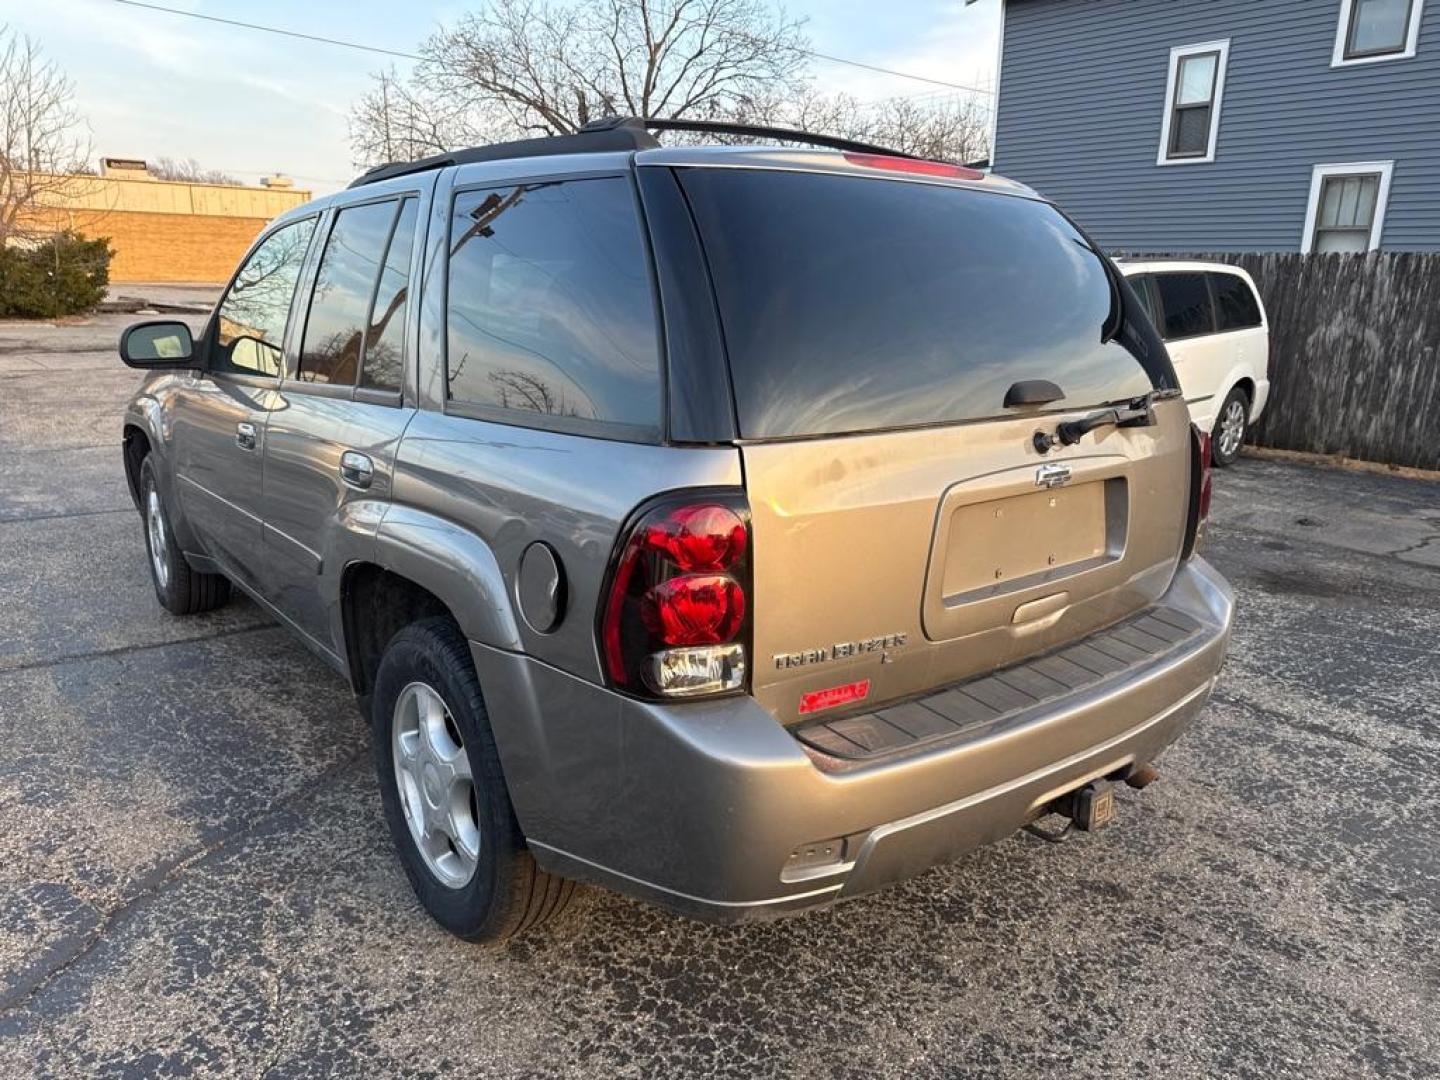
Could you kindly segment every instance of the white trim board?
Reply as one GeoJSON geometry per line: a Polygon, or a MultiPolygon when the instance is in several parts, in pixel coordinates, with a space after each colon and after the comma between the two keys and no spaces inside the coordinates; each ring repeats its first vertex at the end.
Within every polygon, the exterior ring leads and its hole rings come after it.
{"type": "Polygon", "coordinates": [[[1315,225],[1319,210],[1319,200],[1325,179],[1329,177],[1368,174],[1378,174],[1380,179],[1368,245],[1368,251],[1378,250],[1381,241],[1391,182],[1395,161],[1378,161],[1318,164],[1313,168],[1304,229],[1301,240],[1301,253],[1312,253],[1315,225]]]}
{"type": "Polygon", "coordinates": [[[1175,166],[1212,163],[1215,159],[1221,116],[1221,108],[1228,65],[1230,41],[1226,39],[1174,47],[1170,52],[1160,141],[1157,159],[1158,166],[1175,166]],[[1218,52],[1210,120],[1208,147],[1205,156],[1168,157],[1169,151],[1176,85],[1181,60],[1187,56],[1218,52]]]}
{"type": "Polygon", "coordinates": [[[1404,48],[1400,51],[1350,58],[1344,56],[1355,0],[1340,0],[1340,10],[1331,64],[1332,68],[1345,67],[1413,58],[1417,51],[1421,17],[1426,0],[1411,0],[1407,33],[1404,48]]]}

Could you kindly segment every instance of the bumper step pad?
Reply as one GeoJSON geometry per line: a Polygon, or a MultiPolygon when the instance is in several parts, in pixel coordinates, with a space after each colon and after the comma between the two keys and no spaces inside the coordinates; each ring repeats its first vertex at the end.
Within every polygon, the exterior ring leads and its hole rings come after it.
{"type": "Polygon", "coordinates": [[[864,761],[948,739],[1002,722],[1014,714],[1090,688],[1139,666],[1150,664],[1201,634],[1202,624],[1180,611],[1156,606],[1072,644],[1008,668],[934,691],[925,696],[867,713],[811,723],[794,731],[796,739],[825,755],[849,761],[864,761]]]}

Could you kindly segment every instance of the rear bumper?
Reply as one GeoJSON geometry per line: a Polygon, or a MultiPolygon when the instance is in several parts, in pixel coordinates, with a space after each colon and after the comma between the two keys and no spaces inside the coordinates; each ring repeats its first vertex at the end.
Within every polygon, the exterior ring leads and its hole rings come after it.
{"type": "Polygon", "coordinates": [[[1010,834],[1055,797],[1088,781],[1155,758],[1191,724],[1214,683],[1228,640],[1234,600],[1228,586],[1202,559],[1183,565],[1159,606],[1183,613],[1201,629],[1161,657],[962,736],[869,761],[845,764],[808,750],[749,697],[680,706],[633,701],[524,657],[474,645],[474,653],[520,824],[540,865],[562,875],[593,881],[692,915],[723,921],[763,918],[874,890],[1010,834]],[[835,862],[798,866],[791,856],[800,849],[835,847],[835,862]]]}

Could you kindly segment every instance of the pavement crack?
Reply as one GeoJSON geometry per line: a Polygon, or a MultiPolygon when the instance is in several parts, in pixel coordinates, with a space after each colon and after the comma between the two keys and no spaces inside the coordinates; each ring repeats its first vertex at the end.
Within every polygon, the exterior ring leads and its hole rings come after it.
{"type": "Polygon", "coordinates": [[[17,517],[0,517],[0,525],[19,524],[118,514],[134,512],[134,506],[127,506],[107,509],[58,513],[50,513],[17,517]]]}
{"type": "Polygon", "coordinates": [[[58,666],[64,664],[132,654],[160,648],[215,640],[276,629],[278,624],[266,623],[259,625],[233,628],[206,635],[122,646],[106,650],[98,650],[62,655],[44,660],[31,661],[0,669],[0,677],[13,673],[58,666]]]}
{"type": "Polygon", "coordinates": [[[1390,557],[1397,557],[1406,555],[1427,547],[1436,541],[1440,539],[1440,533],[1426,538],[1414,544],[1386,553],[1390,557]]]}
{"type": "Polygon", "coordinates": [[[369,756],[368,744],[331,765],[284,796],[268,804],[269,808],[254,820],[161,863],[131,881],[127,893],[111,908],[102,910],[92,907],[98,914],[97,924],[86,935],[71,937],[68,950],[63,939],[55,951],[61,954],[48,965],[41,961],[18,979],[0,996],[0,1014],[16,1012],[71,968],[91,954],[115,924],[176,887],[188,871],[211,861],[246,839],[259,834],[289,813],[300,803],[314,800],[316,789],[329,786],[369,756]]]}

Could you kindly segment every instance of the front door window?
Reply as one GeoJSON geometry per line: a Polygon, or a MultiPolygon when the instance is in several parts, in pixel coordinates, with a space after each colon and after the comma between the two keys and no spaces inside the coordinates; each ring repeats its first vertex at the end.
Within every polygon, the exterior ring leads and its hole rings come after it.
{"type": "Polygon", "coordinates": [[[264,240],[250,255],[220,305],[217,335],[211,361],[211,370],[274,377],[281,372],[285,329],[299,276],[315,225],[313,216],[281,227],[264,240]]]}

